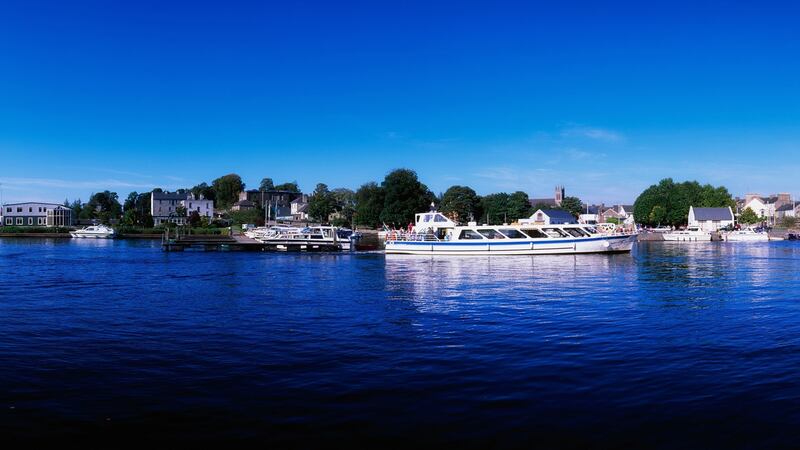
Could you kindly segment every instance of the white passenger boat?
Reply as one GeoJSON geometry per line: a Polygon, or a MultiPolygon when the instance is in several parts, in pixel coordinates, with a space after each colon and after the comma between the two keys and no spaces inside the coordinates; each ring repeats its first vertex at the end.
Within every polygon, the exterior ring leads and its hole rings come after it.
{"type": "Polygon", "coordinates": [[[732,231],[724,235],[723,239],[727,241],[767,241],[770,239],[768,233],[764,231],[757,231],[751,227],[747,227],[747,228],[739,230],[732,231]]]}
{"type": "Polygon", "coordinates": [[[87,238],[102,239],[113,238],[115,235],[115,231],[111,228],[104,225],[95,225],[93,226],[89,226],[75,231],[71,231],[70,234],[73,238],[87,238]]]}
{"type": "Polygon", "coordinates": [[[711,241],[711,233],[703,230],[699,227],[695,226],[685,228],[685,230],[677,230],[664,233],[662,234],[664,241],[711,241]]]}
{"type": "Polygon", "coordinates": [[[353,237],[358,238],[359,234],[349,229],[330,226],[315,226],[303,228],[283,227],[275,227],[272,233],[253,237],[256,240],[265,244],[274,244],[279,248],[284,248],[295,247],[304,250],[327,247],[337,247],[343,250],[350,250],[352,245],[353,237]]]}
{"type": "Polygon", "coordinates": [[[465,226],[457,225],[436,210],[426,213],[416,214],[415,219],[416,224],[411,232],[394,231],[387,234],[385,248],[386,254],[449,255],[520,255],[630,252],[636,240],[636,233],[628,233],[602,234],[595,226],[580,224],[541,225],[511,225],[493,226],[471,223],[465,226]]]}

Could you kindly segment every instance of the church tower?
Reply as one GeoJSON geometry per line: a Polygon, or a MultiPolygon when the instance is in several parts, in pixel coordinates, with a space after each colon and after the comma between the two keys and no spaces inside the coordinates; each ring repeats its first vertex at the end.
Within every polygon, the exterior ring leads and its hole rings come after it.
{"type": "Polygon", "coordinates": [[[556,186],[555,189],[555,193],[554,200],[557,206],[561,206],[561,204],[564,198],[565,194],[565,190],[564,186],[556,186]]]}

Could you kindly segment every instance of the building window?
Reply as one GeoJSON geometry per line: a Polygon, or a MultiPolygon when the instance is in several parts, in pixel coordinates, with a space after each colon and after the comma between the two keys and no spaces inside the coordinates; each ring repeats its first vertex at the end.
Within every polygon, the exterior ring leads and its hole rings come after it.
{"type": "Polygon", "coordinates": [[[19,225],[23,225],[23,218],[19,217],[18,217],[16,221],[16,224],[19,225]]]}
{"type": "Polygon", "coordinates": [[[17,212],[20,213],[24,210],[23,209],[22,207],[17,207],[17,212]]]}
{"type": "Polygon", "coordinates": [[[11,207],[7,207],[7,212],[10,212],[8,213],[12,212],[12,208],[11,207]]]}
{"type": "Polygon", "coordinates": [[[6,218],[6,225],[13,225],[13,219],[11,218],[6,218]]]}
{"type": "Polygon", "coordinates": [[[28,219],[28,225],[33,225],[33,219],[34,218],[30,217],[28,219]]]}

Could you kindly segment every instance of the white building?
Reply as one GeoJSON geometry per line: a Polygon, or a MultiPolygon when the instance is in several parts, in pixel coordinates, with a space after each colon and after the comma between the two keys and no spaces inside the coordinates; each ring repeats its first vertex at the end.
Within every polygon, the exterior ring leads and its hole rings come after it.
{"type": "Polygon", "coordinates": [[[734,225],[734,215],[731,207],[717,208],[690,207],[688,218],[688,225],[691,227],[696,226],[705,231],[717,231],[722,228],[734,225]]]}
{"type": "Polygon", "coordinates": [[[153,192],[151,195],[151,212],[154,221],[154,225],[158,226],[168,222],[183,225],[187,223],[187,219],[193,212],[197,212],[200,217],[205,217],[212,221],[214,210],[214,204],[213,200],[204,199],[203,197],[197,198],[191,193],[185,193],[153,192]],[[179,208],[185,209],[185,214],[179,215],[179,208]]]}
{"type": "Polygon", "coordinates": [[[70,227],[73,223],[72,210],[60,204],[40,202],[27,202],[21,203],[6,204],[2,206],[2,212],[0,212],[0,222],[4,226],[70,227]]]}
{"type": "Polygon", "coordinates": [[[577,222],[574,216],[567,211],[554,209],[539,209],[527,219],[520,219],[518,223],[523,224],[546,225],[558,224],[573,224],[577,222]]]}

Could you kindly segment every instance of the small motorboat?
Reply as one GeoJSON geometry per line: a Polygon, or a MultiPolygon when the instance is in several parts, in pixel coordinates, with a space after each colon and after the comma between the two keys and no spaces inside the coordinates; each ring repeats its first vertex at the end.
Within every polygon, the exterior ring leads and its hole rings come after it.
{"type": "Polygon", "coordinates": [[[766,241],[770,240],[769,234],[765,231],[757,230],[751,227],[748,227],[743,229],[734,231],[728,233],[723,236],[724,240],[729,241],[766,241]]]}
{"type": "Polygon", "coordinates": [[[92,225],[75,231],[71,231],[70,234],[73,238],[83,238],[106,239],[115,237],[115,232],[113,228],[102,225],[92,225]]]}
{"type": "Polygon", "coordinates": [[[664,241],[711,241],[711,233],[703,230],[699,227],[695,226],[691,226],[683,230],[679,230],[667,232],[662,234],[664,241]]]}

